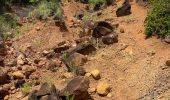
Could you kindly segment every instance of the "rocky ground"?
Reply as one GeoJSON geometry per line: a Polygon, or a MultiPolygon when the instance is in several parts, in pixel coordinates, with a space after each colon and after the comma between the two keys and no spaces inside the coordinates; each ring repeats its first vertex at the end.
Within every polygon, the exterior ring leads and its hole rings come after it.
{"type": "MultiPolygon", "coordinates": [[[[163,40],[158,39],[154,36],[148,39],[145,39],[144,30],[144,23],[148,9],[146,4],[143,2],[136,3],[135,1],[131,0],[131,2],[126,4],[123,0],[117,0],[112,4],[92,13],[85,13],[89,5],[69,0],[68,2],[64,2],[62,6],[64,13],[65,26],[59,25],[59,27],[51,17],[46,21],[36,21],[31,30],[21,35],[18,39],[14,39],[0,43],[0,100],[170,100],[170,45],[163,40]],[[91,17],[85,23],[80,16],[91,17]],[[94,24],[91,19],[96,19],[94,24]]],[[[31,22],[27,22],[27,24],[31,24],[31,22]]]]}

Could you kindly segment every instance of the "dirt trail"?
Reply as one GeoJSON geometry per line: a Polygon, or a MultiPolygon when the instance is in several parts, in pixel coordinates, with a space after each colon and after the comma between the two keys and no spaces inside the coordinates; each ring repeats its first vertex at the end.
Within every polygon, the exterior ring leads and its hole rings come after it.
{"type": "MultiPolygon", "coordinates": [[[[87,69],[87,70],[98,69],[101,71],[101,75],[103,80],[108,80],[110,83],[113,89],[112,90],[114,95],[112,99],[108,98],[108,100],[134,100],[139,99],[150,100],[154,99],[156,100],[159,95],[165,92],[170,88],[170,86],[169,81],[162,80],[162,78],[169,80],[170,70],[168,69],[165,71],[160,68],[163,66],[165,66],[164,63],[166,59],[170,56],[170,45],[167,44],[154,37],[151,38],[146,40],[144,34],[144,22],[147,12],[146,8],[143,8],[135,4],[132,7],[132,15],[124,17],[118,19],[119,23],[119,26],[124,28],[125,32],[126,33],[120,33],[119,36],[119,41],[118,43],[99,50],[98,51],[95,56],[92,57],[89,62],[83,67],[87,69]],[[165,73],[165,75],[161,74],[165,73]]],[[[106,98],[102,98],[96,95],[94,95],[95,100],[106,100],[106,98]]],[[[96,84],[95,80],[94,82],[91,82],[91,87],[94,87],[96,84]]],[[[170,96],[166,95],[165,98],[170,96]]]]}
{"type": "MultiPolygon", "coordinates": [[[[118,18],[114,15],[115,11],[115,6],[108,7],[103,11],[103,15],[100,16],[100,19],[104,19],[113,18],[112,24],[119,23],[119,29],[122,28],[126,31],[119,34],[119,42],[115,44],[107,46],[103,48],[98,49],[95,55],[90,56],[87,63],[83,67],[89,72],[94,69],[99,69],[102,77],[99,81],[104,80],[109,82],[112,88],[112,91],[113,97],[110,98],[98,96],[97,94],[92,94],[93,100],[158,100],[158,99],[162,100],[166,100],[166,98],[170,99],[170,69],[165,67],[165,62],[170,56],[170,45],[163,42],[155,37],[150,38],[145,40],[144,29],[144,23],[147,13],[147,9],[140,6],[135,3],[132,6],[132,14],[128,16],[118,18]]],[[[65,38],[62,37],[62,33],[59,30],[55,25],[42,22],[38,22],[35,26],[29,33],[25,34],[22,38],[15,42],[15,46],[17,49],[20,45],[24,45],[26,43],[31,43],[35,49],[40,50],[50,48],[54,46],[60,41],[67,39],[73,41],[77,35],[73,35],[74,29],[69,28],[69,33],[66,33],[65,38]],[[36,30],[37,27],[40,28],[40,32],[36,30]]],[[[83,5],[78,6],[74,6],[77,4],[72,3],[64,6],[64,10],[67,17],[66,23],[69,23],[71,21],[67,19],[73,19],[73,15],[75,11],[80,9],[80,8],[84,9],[83,5]]],[[[91,82],[90,87],[96,86],[98,82],[91,78],[91,82]]]]}

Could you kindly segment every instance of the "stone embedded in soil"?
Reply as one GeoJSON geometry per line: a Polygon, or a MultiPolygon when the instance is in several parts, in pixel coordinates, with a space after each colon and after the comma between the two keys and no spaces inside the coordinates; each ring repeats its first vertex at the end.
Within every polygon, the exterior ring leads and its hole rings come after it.
{"type": "Polygon", "coordinates": [[[66,91],[68,94],[69,95],[74,95],[76,100],[83,100],[81,99],[85,100],[83,99],[86,98],[87,94],[87,91],[89,87],[89,83],[90,83],[88,78],[86,77],[80,76],[78,76],[76,77],[69,82],[63,92],[65,93],[66,91]]]}
{"type": "Polygon", "coordinates": [[[17,58],[17,65],[22,65],[26,63],[25,55],[24,54],[20,54],[17,58]]]}
{"type": "Polygon", "coordinates": [[[89,88],[88,91],[90,93],[95,93],[96,92],[96,88],[89,88]]]}
{"type": "Polygon", "coordinates": [[[49,60],[46,64],[46,69],[52,71],[56,71],[57,69],[57,68],[61,66],[61,62],[59,61],[49,60]]]}
{"type": "Polygon", "coordinates": [[[123,27],[120,27],[120,33],[124,33],[125,31],[123,27]]]}
{"type": "Polygon", "coordinates": [[[65,45],[58,46],[53,48],[54,52],[57,53],[62,53],[62,52],[67,50],[71,47],[70,46],[69,44],[63,44],[65,45]]]}
{"type": "Polygon", "coordinates": [[[98,83],[97,86],[97,93],[100,95],[106,96],[110,91],[111,88],[110,87],[108,83],[103,81],[102,81],[98,83]]]}
{"type": "Polygon", "coordinates": [[[107,96],[109,98],[113,97],[112,96],[112,93],[108,93],[107,96]]]}
{"type": "Polygon", "coordinates": [[[115,43],[119,42],[118,41],[118,35],[115,33],[111,33],[113,34],[109,34],[107,35],[102,37],[102,42],[105,44],[109,45],[115,43]]]}
{"type": "Polygon", "coordinates": [[[47,100],[61,100],[61,98],[59,96],[59,92],[53,84],[44,83],[40,85],[38,85],[40,86],[32,90],[32,93],[31,91],[28,98],[30,99],[28,100],[46,100],[46,98],[49,98],[47,100]],[[41,99],[38,99],[39,98],[41,99]]]}
{"type": "Polygon", "coordinates": [[[0,85],[1,85],[7,82],[8,81],[8,77],[7,72],[0,68],[0,85]]]}
{"type": "Polygon", "coordinates": [[[166,36],[165,37],[165,42],[170,43],[170,35],[166,36]]]}
{"type": "Polygon", "coordinates": [[[99,80],[101,78],[100,75],[100,71],[98,70],[93,70],[92,72],[91,70],[91,75],[92,75],[94,79],[99,80]]]}
{"type": "Polygon", "coordinates": [[[167,60],[166,63],[167,66],[170,66],[170,60],[167,60]]]}
{"type": "Polygon", "coordinates": [[[131,14],[131,6],[128,0],[125,0],[125,1],[120,8],[117,9],[116,13],[117,17],[125,16],[131,14]]]}
{"type": "Polygon", "coordinates": [[[25,82],[25,80],[23,79],[18,79],[15,83],[15,87],[21,87],[25,82]]]}
{"type": "Polygon", "coordinates": [[[0,67],[3,67],[4,65],[4,59],[0,57],[0,67]]]}
{"type": "Polygon", "coordinates": [[[77,67],[73,69],[78,69],[76,68],[83,65],[87,62],[87,58],[83,55],[78,53],[73,53],[75,54],[70,55],[68,58],[64,59],[64,61],[66,64],[69,70],[74,70],[70,68],[75,67],[77,67]]]}
{"type": "Polygon", "coordinates": [[[64,73],[63,76],[63,78],[67,78],[68,79],[73,77],[73,74],[70,72],[66,73],[64,73]]]}
{"type": "Polygon", "coordinates": [[[92,44],[88,43],[82,43],[84,44],[80,44],[78,45],[74,48],[69,51],[68,50],[67,56],[69,56],[75,53],[79,53],[84,55],[88,55],[96,51],[96,49],[92,44]]]}
{"type": "Polygon", "coordinates": [[[86,73],[85,69],[81,67],[78,67],[75,72],[77,76],[84,76],[86,73]]]}
{"type": "Polygon", "coordinates": [[[98,21],[100,22],[96,22],[94,26],[93,33],[92,31],[92,36],[96,38],[99,38],[108,34],[112,33],[114,28],[113,27],[110,23],[103,21],[98,21]]]}
{"type": "Polygon", "coordinates": [[[12,76],[16,79],[21,79],[25,78],[25,76],[22,71],[16,71],[12,73],[12,76]]]}
{"type": "Polygon", "coordinates": [[[85,75],[86,77],[90,77],[91,75],[91,73],[86,73],[85,75]]]}
{"type": "Polygon", "coordinates": [[[106,0],[106,2],[108,6],[114,4],[116,0],[106,0]]]}

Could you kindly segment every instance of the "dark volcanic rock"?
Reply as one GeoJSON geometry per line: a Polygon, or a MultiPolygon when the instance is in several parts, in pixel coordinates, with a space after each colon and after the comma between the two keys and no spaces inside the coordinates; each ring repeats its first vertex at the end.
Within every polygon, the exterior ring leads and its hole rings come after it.
{"type": "Polygon", "coordinates": [[[8,76],[6,71],[3,71],[0,67],[0,85],[1,85],[7,82],[8,80],[8,76]]]}
{"type": "Polygon", "coordinates": [[[103,43],[108,45],[111,44],[118,42],[118,35],[115,33],[111,33],[113,34],[109,34],[107,35],[102,37],[102,41],[103,43]]]}
{"type": "Polygon", "coordinates": [[[40,85],[38,89],[32,91],[29,95],[29,100],[61,100],[59,96],[59,92],[53,84],[43,83],[44,84],[40,85]]]}
{"type": "Polygon", "coordinates": [[[95,26],[93,32],[92,31],[92,36],[96,38],[101,38],[101,37],[111,33],[111,31],[112,33],[114,28],[108,23],[104,21],[100,21],[100,22],[95,23],[95,26]]]}
{"type": "Polygon", "coordinates": [[[117,9],[116,13],[117,17],[125,16],[131,14],[131,5],[129,4],[129,0],[125,0],[125,1],[121,7],[117,9]]]}
{"type": "Polygon", "coordinates": [[[74,95],[75,96],[75,100],[87,100],[85,99],[88,94],[87,91],[89,87],[89,79],[87,77],[79,76],[77,77],[76,77],[70,81],[64,90],[64,93],[67,93],[69,95],[74,95]]]}
{"type": "Polygon", "coordinates": [[[106,0],[107,5],[113,5],[111,4],[115,3],[116,0],[106,0]]]}
{"type": "Polygon", "coordinates": [[[73,55],[72,54],[77,52],[78,53],[85,55],[88,55],[95,51],[96,51],[96,49],[93,45],[88,43],[83,43],[85,44],[81,44],[76,47],[68,52],[67,56],[73,55]]]}
{"type": "Polygon", "coordinates": [[[80,66],[84,65],[87,61],[87,58],[83,55],[78,53],[74,53],[72,54],[68,57],[64,59],[63,59],[65,64],[66,64],[69,71],[73,71],[77,70],[80,66]]]}

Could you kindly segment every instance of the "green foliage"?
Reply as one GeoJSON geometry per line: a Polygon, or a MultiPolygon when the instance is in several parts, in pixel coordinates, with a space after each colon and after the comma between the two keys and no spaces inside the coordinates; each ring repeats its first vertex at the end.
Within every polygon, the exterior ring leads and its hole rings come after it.
{"type": "Polygon", "coordinates": [[[42,19],[46,19],[50,16],[54,15],[57,16],[61,16],[62,12],[61,9],[60,4],[55,2],[49,1],[44,0],[44,1],[41,2],[33,11],[29,13],[29,17],[32,18],[42,19]]]}
{"type": "Polygon", "coordinates": [[[155,33],[159,36],[163,37],[163,38],[168,35],[170,35],[170,4],[169,0],[150,0],[151,8],[151,9],[148,14],[147,17],[145,25],[145,34],[148,36],[150,36],[154,34],[155,33]]]}
{"type": "Polygon", "coordinates": [[[31,90],[34,85],[35,87],[35,81],[34,81],[27,83],[23,84],[23,87],[22,85],[21,89],[24,95],[28,95],[31,90]]]}
{"type": "Polygon", "coordinates": [[[76,100],[74,98],[76,97],[72,96],[66,96],[66,100],[76,100]]]}
{"type": "Polygon", "coordinates": [[[7,39],[8,37],[8,36],[7,32],[12,29],[16,28],[17,26],[16,19],[17,21],[18,17],[10,13],[2,13],[4,14],[0,14],[0,31],[2,34],[4,39],[7,39]]]}
{"type": "Polygon", "coordinates": [[[94,6],[98,4],[105,4],[106,2],[106,0],[91,0],[87,1],[90,2],[88,3],[94,6]]]}

